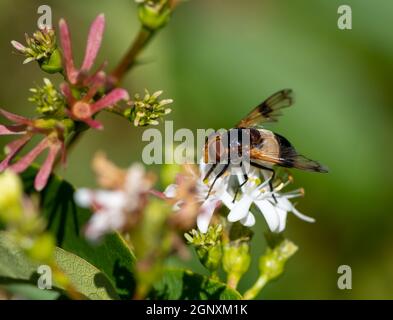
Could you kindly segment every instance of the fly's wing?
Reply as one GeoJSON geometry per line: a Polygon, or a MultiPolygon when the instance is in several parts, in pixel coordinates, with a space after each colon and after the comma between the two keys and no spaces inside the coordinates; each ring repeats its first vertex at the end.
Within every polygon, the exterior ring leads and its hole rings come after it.
{"type": "Polygon", "coordinates": [[[296,168],[302,170],[314,172],[327,173],[329,170],[318,162],[310,159],[302,155],[298,154],[294,148],[290,147],[285,149],[281,151],[279,156],[273,155],[254,148],[255,149],[250,150],[250,157],[251,161],[261,161],[266,162],[277,165],[283,167],[292,168],[296,168]]]}
{"type": "Polygon", "coordinates": [[[277,117],[281,115],[280,110],[284,108],[288,107],[292,105],[294,100],[293,97],[293,91],[290,89],[284,89],[274,94],[267,99],[250,112],[247,116],[238,123],[236,127],[244,128],[251,127],[255,127],[267,122],[277,122],[277,117]]]}

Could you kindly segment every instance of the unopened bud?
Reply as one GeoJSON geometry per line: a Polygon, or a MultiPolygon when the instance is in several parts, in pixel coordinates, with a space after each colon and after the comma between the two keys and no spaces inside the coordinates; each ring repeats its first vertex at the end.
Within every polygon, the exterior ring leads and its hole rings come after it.
{"type": "Polygon", "coordinates": [[[48,73],[54,73],[62,71],[62,59],[61,54],[57,46],[56,41],[56,37],[55,33],[53,29],[43,29],[35,32],[32,36],[26,35],[26,46],[16,41],[15,40],[11,41],[12,46],[21,54],[25,56],[24,64],[28,63],[32,61],[37,61],[42,70],[48,73]]]}
{"type": "Polygon", "coordinates": [[[249,244],[246,242],[237,242],[233,243],[230,242],[224,245],[223,268],[228,275],[228,285],[232,288],[236,288],[238,283],[242,277],[249,268],[251,260],[251,257],[249,251],[249,244]]]}
{"type": "Polygon", "coordinates": [[[265,276],[268,282],[269,281],[278,277],[283,272],[286,261],[296,252],[298,248],[294,243],[290,241],[285,239],[273,248],[268,248],[266,254],[260,257],[259,264],[259,268],[260,274],[265,276]]]}
{"type": "Polygon", "coordinates": [[[47,233],[42,233],[44,234],[39,235],[34,241],[31,247],[26,251],[30,258],[31,258],[36,261],[43,262],[50,262],[53,256],[55,248],[55,240],[51,234],[47,233]]]}
{"type": "Polygon", "coordinates": [[[23,211],[22,208],[22,198],[23,194],[21,182],[16,174],[8,170],[1,174],[0,175],[0,221],[4,222],[5,224],[18,222],[21,219],[23,211]]]}
{"type": "Polygon", "coordinates": [[[162,91],[157,91],[151,95],[148,90],[145,90],[145,94],[143,98],[138,94],[135,95],[135,99],[132,103],[132,107],[129,109],[125,109],[124,116],[134,123],[135,126],[158,125],[161,118],[171,112],[171,109],[167,106],[173,102],[173,99],[168,99],[160,100],[159,97],[162,93],[162,91]]]}
{"type": "Polygon", "coordinates": [[[48,78],[44,78],[44,86],[38,86],[35,88],[31,88],[32,96],[27,100],[33,103],[36,107],[36,111],[41,114],[47,116],[56,116],[60,117],[64,116],[65,112],[66,104],[65,100],[62,94],[56,88],[48,78]]]}
{"type": "Polygon", "coordinates": [[[138,15],[141,22],[144,27],[152,31],[157,30],[165,26],[168,21],[170,17],[171,11],[168,5],[167,1],[144,1],[140,2],[138,10],[138,15]]]}
{"type": "Polygon", "coordinates": [[[201,231],[193,230],[189,234],[185,234],[185,238],[189,241],[188,242],[194,246],[198,257],[201,263],[211,272],[215,272],[219,268],[222,256],[222,247],[221,243],[222,227],[221,225],[216,225],[214,226],[210,226],[208,230],[205,234],[200,232],[201,231]]]}

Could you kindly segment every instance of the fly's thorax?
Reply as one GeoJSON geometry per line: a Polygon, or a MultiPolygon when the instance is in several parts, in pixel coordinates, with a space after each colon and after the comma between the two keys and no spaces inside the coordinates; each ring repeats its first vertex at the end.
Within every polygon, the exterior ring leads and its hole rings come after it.
{"type": "Polygon", "coordinates": [[[253,144],[252,140],[256,141],[260,139],[259,135],[255,129],[241,128],[234,128],[227,130],[223,130],[212,134],[206,139],[204,151],[204,163],[214,163],[240,165],[241,162],[249,160],[250,154],[250,150],[253,144]]]}

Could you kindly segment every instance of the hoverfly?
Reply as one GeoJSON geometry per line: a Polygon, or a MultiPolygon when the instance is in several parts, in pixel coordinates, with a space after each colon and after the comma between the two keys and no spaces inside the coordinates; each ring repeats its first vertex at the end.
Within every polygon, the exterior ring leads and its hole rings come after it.
{"type": "Polygon", "coordinates": [[[208,191],[208,198],[215,183],[229,168],[233,163],[232,158],[234,154],[239,157],[236,165],[242,169],[244,180],[239,186],[235,194],[235,200],[238,190],[248,181],[248,177],[244,163],[243,158],[247,156],[249,166],[271,172],[269,183],[270,189],[273,190],[272,183],[275,177],[275,171],[274,166],[286,167],[315,172],[327,173],[328,169],[316,161],[309,159],[298,153],[289,141],[282,136],[269,130],[262,128],[261,124],[269,122],[277,122],[277,117],[281,115],[280,110],[293,105],[293,92],[289,88],[275,93],[255,108],[233,128],[210,136],[206,140],[204,148],[204,162],[209,164],[209,159],[214,158],[214,161],[204,178],[205,183],[220,164],[222,165],[208,191]],[[245,136],[248,144],[244,146],[245,136]]]}

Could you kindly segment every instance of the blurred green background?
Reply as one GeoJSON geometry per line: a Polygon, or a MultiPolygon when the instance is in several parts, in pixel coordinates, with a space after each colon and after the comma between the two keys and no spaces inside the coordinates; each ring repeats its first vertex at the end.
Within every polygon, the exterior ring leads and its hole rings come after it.
{"type": "MultiPolygon", "coordinates": [[[[179,7],[169,24],[142,55],[141,63],[127,78],[123,86],[132,93],[163,89],[166,97],[174,98],[173,113],[167,118],[174,120],[175,128],[212,128],[231,127],[254,106],[279,89],[292,87],[297,95],[295,107],[288,109],[278,123],[268,127],[288,138],[300,152],[327,165],[331,171],[328,176],[294,171],[295,186],[304,186],[307,196],[299,201],[298,209],[318,219],[315,224],[308,224],[290,215],[286,235],[299,246],[300,250],[287,266],[285,274],[275,282],[268,285],[259,298],[364,299],[393,298],[393,215],[392,188],[393,52],[393,42],[391,38],[393,2],[388,0],[345,0],[353,9],[353,30],[343,32],[337,28],[337,8],[344,2],[333,0],[264,0],[246,1],[224,0],[189,0],[179,7]],[[352,267],[354,289],[341,291],[337,287],[337,267],[343,263],[352,267]]],[[[23,40],[24,32],[32,33],[36,27],[38,5],[45,4],[52,6],[55,25],[60,17],[65,17],[70,24],[77,60],[82,59],[89,24],[98,13],[105,12],[107,24],[103,46],[97,61],[107,60],[112,68],[128,47],[138,29],[135,4],[131,0],[65,1],[1,0],[0,5],[1,44],[0,57],[0,104],[4,109],[31,116],[35,109],[28,101],[28,88],[41,83],[43,75],[34,63],[22,67],[22,58],[12,53],[11,40],[23,40]]],[[[105,124],[104,132],[90,131],[70,155],[67,169],[58,172],[77,186],[95,186],[94,176],[90,168],[91,157],[97,149],[103,150],[122,167],[139,160],[143,146],[141,139],[142,129],[133,127],[115,116],[106,114],[99,117],[105,124]]],[[[256,258],[264,248],[263,231],[265,227],[262,216],[258,216],[252,250],[256,258]]],[[[249,287],[257,277],[257,262],[255,258],[250,271],[241,283],[240,290],[249,287]]],[[[171,261],[192,266],[203,273],[199,263],[171,261]]],[[[1,144],[9,141],[2,137],[1,144]]]]}

